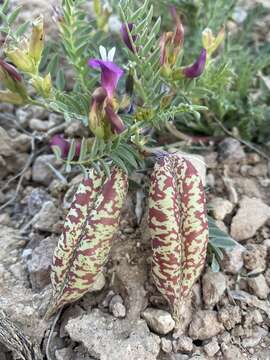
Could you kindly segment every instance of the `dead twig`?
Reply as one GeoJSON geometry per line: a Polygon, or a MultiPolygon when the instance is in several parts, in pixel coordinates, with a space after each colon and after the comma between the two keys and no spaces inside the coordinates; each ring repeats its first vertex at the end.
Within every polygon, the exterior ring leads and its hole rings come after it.
{"type": "Polygon", "coordinates": [[[48,339],[46,346],[46,354],[47,360],[53,360],[50,354],[50,345],[52,338],[55,327],[61,315],[62,311],[62,309],[60,309],[57,314],[56,314],[51,327],[48,339]]]}
{"type": "Polygon", "coordinates": [[[245,146],[257,153],[269,161],[270,161],[270,157],[262,151],[252,144],[235,135],[224,126],[220,120],[219,120],[214,116],[212,116],[213,120],[217,123],[224,132],[224,133],[237,140],[245,146]]]}

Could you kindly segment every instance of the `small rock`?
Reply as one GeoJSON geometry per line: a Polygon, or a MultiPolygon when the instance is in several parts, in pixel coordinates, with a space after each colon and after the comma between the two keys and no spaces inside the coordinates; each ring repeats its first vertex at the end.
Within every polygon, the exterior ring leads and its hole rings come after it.
{"type": "Polygon", "coordinates": [[[259,164],[250,168],[248,172],[248,175],[256,177],[266,177],[268,172],[268,169],[266,164],[261,163],[259,164]]]}
{"type": "Polygon", "coordinates": [[[226,360],[243,360],[242,351],[235,345],[230,345],[232,344],[226,345],[228,344],[223,344],[222,343],[221,348],[223,355],[223,359],[226,360]]]}
{"type": "Polygon", "coordinates": [[[30,215],[34,215],[39,211],[41,210],[42,206],[44,203],[45,202],[51,199],[51,198],[45,190],[41,188],[36,188],[31,191],[27,198],[28,211],[30,215]]]}
{"type": "Polygon", "coordinates": [[[208,173],[210,174],[207,174],[206,179],[206,185],[211,188],[214,188],[215,186],[215,178],[213,174],[212,173],[208,173]]]}
{"type": "Polygon", "coordinates": [[[113,305],[111,311],[113,315],[117,318],[124,318],[126,315],[126,309],[124,305],[120,303],[117,303],[113,305]]]}
{"type": "Polygon", "coordinates": [[[54,250],[57,243],[57,238],[53,237],[49,237],[41,241],[40,245],[33,250],[31,259],[27,260],[27,265],[30,276],[31,285],[34,290],[39,290],[43,288],[50,283],[50,271],[54,250]]]}
{"type": "Polygon", "coordinates": [[[42,120],[33,118],[29,121],[29,125],[30,129],[35,131],[46,132],[48,130],[49,126],[49,122],[47,121],[42,120]]]}
{"type": "Polygon", "coordinates": [[[31,142],[32,140],[30,136],[26,134],[20,134],[13,138],[12,141],[13,147],[14,147],[16,151],[21,152],[27,152],[30,150],[31,146],[31,142]]]}
{"type": "Polygon", "coordinates": [[[234,161],[239,161],[245,158],[245,154],[241,144],[238,140],[229,137],[229,138],[224,139],[218,146],[218,152],[221,159],[233,162],[234,161]]]}
{"type": "Polygon", "coordinates": [[[16,111],[16,116],[20,125],[24,128],[26,128],[28,125],[29,120],[32,116],[32,115],[31,111],[26,110],[22,108],[18,108],[16,111]]]}
{"type": "Polygon", "coordinates": [[[210,270],[205,273],[202,279],[202,283],[203,297],[205,305],[209,307],[212,307],[218,303],[224,293],[226,289],[226,277],[223,273],[219,272],[213,272],[210,270]]]}
{"type": "Polygon", "coordinates": [[[67,348],[60,349],[55,351],[55,354],[56,360],[73,360],[73,352],[71,347],[67,348]]]}
{"type": "Polygon", "coordinates": [[[198,312],[194,314],[192,321],[189,328],[189,335],[192,339],[197,340],[206,340],[215,336],[219,334],[224,328],[222,324],[218,321],[217,313],[216,311],[208,310],[199,310],[198,312]]]}
{"type": "Polygon", "coordinates": [[[261,327],[257,326],[253,332],[253,336],[249,337],[243,339],[242,342],[243,347],[248,348],[252,348],[256,346],[261,342],[262,338],[268,335],[269,334],[268,331],[261,327]]]}
{"type": "Polygon", "coordinates": [[[251,277],[247,280],[249,288],[253,294],[255,294],[258,298],[262,299],[266,299],[270,292],[270,290],[269,286],[268,286],[264,276],[261,274],[255,277],[251,277]]]}
{"type": "Polygon", "coordinates": [[[7,133],[4,128],[0,127],[0,155],[7,157],[11,156],[15,154],[15,151],[12,146],[12,140],[7,133]]]}
{"type": "Polygon", "coordinates": [[[260,199],[244,197],[240,202],[240,207],[235,216],[233,217],[231,227],[231,236],[235,239],[241,241],[253,237],[258,229],[270,218],[270,207],[264,203],[260,199]]]}
{"type": "Polygon", "coordinates": [[[114,295],[111,299],[109,304],[109,308],[111,312],[113,306],[117,303],[119,303],[123,304],[123,300],[121,296],[119,295],[114,295]]]}
{"type": "Polygon", "coordinates": [[[227,273],[234,274],[238,274],[244,265],[243,256],[245,249],[242,245],[238,244],[231,250],[225,249],[224,250],[224,257],[221,264],[222,270],[227,273]]]}
{"type": "Polygon", "coordinates": [[[246,160],[247,164],[252,165],[258,164],[261,160],[260,156],[256,153],[248,153],[246,156],[246,160]]]}
{"type": "Polygon", "coordinates": [[[0,106],[0,112],[3,113],[13,113],[14,109],[14,105],[6,103],[1,103],[0,106]]]}
{"type": "Polygon", "coordinates": [[[218,340],[219,344],[223,343],[225,344],[229,344],[231,341],[231,336],[229,332],[228,331],[224,331],[222,334],[218,335],[218,340]]]}
{"type": "Polygon", "coordinates": [[[46,201],[43,205],[41,209],[35,216],[33,219],[33,225],[34,229],[42,231],[52,232],[53,228],[53,227],[59,220],[61,215],[61,211],[58,209],[56,207],[52,201],[46,201]]]}
{"type": "MultiPolygon", "coordinates": [[[[31,118],[35,118],[43,120],[48,119],[49,113],[46,109],[39,106],[35,106],[35,105],[28,108],[27,109],[31,116],[31,118]]],[[[20,0],[20,3],[25,3],[23,4],[24,10],[30,2],[34,0],[20,0]]],[[[47,4],[52,0],[45,1],[47,0],[42,0],[38,3],[40,4],[42,2],[46,3],[47,7],[51,5],[47,4]]],[[[32,8],[30,13],[30,15],[32,11],[39,11],[37,6],[35,10],[32,8]]],[[[43,13],[44,15],[44,12],[40,12],[43,13]]],[[[21,14],[20,12],[19,17],[21,14]]],[[[35,16],[33,15],[32,15],[30,16],[35,16]]]]}
{"type": "Polygon", "coordinates": [[[70,138],[81,137],[79,138],[87,137],[89,136],[88,129],[88,128],[84,126],[80,120],[73,120],[73,121],[69,123],[65,131],[65,135],[70,138]]]}
{"type": "Polygon", "coordinates": [[[226,329],[226,330],[230,330],[236,326],[234,325],[241,323],[242,318],[241,314],[241,310],[239,306],[234,306],[229,304],[225,307],[219,310],[218,314],[218,318],[221,323],[223,324],[226,329]]]}
{"type": "Polygon", "coordinates": [[[216,220],[222,220],[226,217],[225,216],[231,213],[233,209],[233,204],[229,201],[220,197],[216,197],[209,203],[209,207],[213,216],[216,220]]]}
{"type": "Polygon", "coordinates": [[[164,353],[171,353],[172,351],[172,344],[171,340],[167,339],[163,337],[162,339],[161,337],[161,349],[162,349],[164,353]]]}
{"type": "Polygon", "coordinates": [[[243,254],[244,265],[246,269],[255,271],[259,273],[265,270],[266,266],[267,247],[263,245],[249,244],[246,247],[246,249],[243,254]]]}
{"type": "Polygon", "coordinates": [[[119,318],[124,318],[126,315],[126,309],[124,305],[123,304],[123,300],[121,296],[120,295],[116,295],[114,296],[113,296],[110,302],[109,307],[110,312],[116,317],[119,318]]]}
{"type": "Polygon", "coordinates": [[[245,195],[249,197],[261,198],[261,193],[259,189],[255,180],[250,178],[244,177],[240,177],[238,178],[234,178],[233,180],[233,184],[235,187],[237,191],[240,195],[245,195]]]}
{"type": "Polygon", "coordinates": [[[192,339],[186,336],[180,336],[178,339],[173,341],[173,351],[176,352],[181,352],[188,353],[192,351],[193,349],[193,343],[192,339]]]}
{"type": "Polygon", "coordinates": [[[175,322],[167,311],[162,310],[153,308],[148,308],[142,313],[142,317],[146,320],[147,325],[154,331],[159,334],[165,335],[172,331],[175,325],[175,322]]]}
{"type": "Polygon", "coordinates": [[[220,349],[218,342],[216,338],[213,338],[211,341],[203,346],[204,350],[209,357],[213,357],[220,349]]]}
{"type": "Polygon", "coordinates": [[[63,116],[58,114],[52,113],[49,116],[49,125],[48,123],[49,128],[51,128],[61,124],[65,121],[63,116]]]}
{"type": "Polygon", "coordinates": [[[252,311],[252,313],[253,319],[256,324],[261,324],[263,322],[263,318],[262,315],[258,309],[256,309],[252,311]]]}
{"type": "Polygon", "coordinates": [[[5,213],[1,214],[0,215],[0,225],[10,225],[11,221],[9,214],[5,213]]]}
{"type": "Polygon", "coordinates": [[[77,342],[81,342],[88,351],[90,356],[92,356],[96,359],[105,360],[117,360],[121,359],[138,360],[156,360],[158,354],[160,350],[159,344],[160,340],[158,336],[151,333],[150,332],[144,320],[141,319],[134,323],[131,331],[127,337],[126,335],[125,326],[128,324],[123,320],[116,319],[111,315],[103,313],[99,309],[94,309],[92,312],[69,320],[65,328],[72,340],[77,342]]]}
{"type": "Polygon", "coordinates": [[[52,165],[54,167],[59,167],[59,162],[58,162],[53,154],[48,154],[50,155],[41,155],[37,157],[33,165],[32,170],[32,177],[33,181],[37,182],[46,186],[48,186],[54,177],[54,175],[48,164],[52,165]]]}

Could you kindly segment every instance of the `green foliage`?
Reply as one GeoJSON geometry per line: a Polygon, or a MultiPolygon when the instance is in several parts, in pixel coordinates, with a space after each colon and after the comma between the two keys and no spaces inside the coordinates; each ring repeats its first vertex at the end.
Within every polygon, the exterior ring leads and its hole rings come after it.
{"type": "Polygon", "coordinates": [[[159,33],[161,21],[160,17],[153,19],[153,5],[150,5],[150,1],[146,0],[138,9],[138,5],[134,1],[126,0],[121,0],[119,7],[120,17],[126,25],[130,23],[134,24],[132,31],[132,35],[129,31],[129,36],[134,48],[134,54],[127,49],[124,49],[125,55],[130,61],[129,64],[129,70],[133,77],[135,89],[143,100],[146,107],[148,106],[152,106],[158,98],[161,90],[161,80],[159,74],[160,67],[159,60],[160,55],[159,50],[159,33]],[[133,42],[132,38],[133,34],[137,37],[133,42]]]}
{"type": "MultiPolygon", "coordinates": [[[[210,135],[219,135],[224,133],[216,120],[220,121],[230,131],[238,132],[243,139],[264,143],[270,139],[269,122],[269,110],[270,99],[269,92],[260,75],[269,72],[270,62],[270,43],[258,46],[253,42],[255,21],[265,16],[265,9],[261,6],[255,6],[248,14],[243,24],[237,26],[236,31],[227,37],[225,46],[210,63],[207,69],[194,85],[189,88],[195,98],[200,99],[200,103],[207,106],[209,111],[203,113],[200,120],[188,118],[182,116],[177,118],[177,128],[184,132],[195,132],[210,135]]],[[[214,2],[210,1],[197,2],[175,1],[176,5],[183,9],[184,18],[191,5],[196,11],[191,12],[188,22],[189,32],[185,40],[188,45],[185,52],[185,56],[190,59],[194,54],[200,42],[200,33],[206,27],[210,27],[216,31],[232,17],[232,13],[238,1],[229,1],[219,0],[214,2]],[[203,10],[202,3],[207,10],[203,10]]]]}
{"type": "Polygon", "coordinates": [[[27,30],[30,24],[30,20],[23,23],[15,29],[14,28],[14,24],[16,21],[20,12],[21,8],[21,6],[16,7],[12,12],[9,11],[10,1],[11,0],[5,0],[2,6],[0,6],[0,17],[1,19],[0,32],[5,38],[9,38],[17,44],[20,38],[27,30]]]}
{"type": "Polygon", "coordinates": [[[208,217],[209,235],[208,254],[210,259],[212,271],[217,272],[219,271],[220,267],[219,263],[222,261],[223,257],[223,250],[228,249],[226,250],[230,250],[234,248],[237,244],[237,242],[231,238],[228,234],[219,229],[214,220],[209,216],[208,217]]]}
{"type": "Polygon", "coordinates": [[[93,28],[92,23],[87,20],[87,13],[83,7],[86,3],[86,0],[62,0],[62,17],[59,23],[59,25],[64,52],[75,72],[77,82],[79,87],[81,87],[84,91],[89,93],[91,91],[91,87],[89,87],[89,69],[87,65],[87,60],[92,52],[92,36],[93,28]]]}

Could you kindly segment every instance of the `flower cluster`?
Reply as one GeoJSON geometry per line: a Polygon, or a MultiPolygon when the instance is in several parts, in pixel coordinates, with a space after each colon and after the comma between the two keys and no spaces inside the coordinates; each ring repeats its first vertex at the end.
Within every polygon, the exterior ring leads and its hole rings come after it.
{"type": "Polygon", "coordinates": [[[114,97],[116,88],[119,80],[123,74],[123,70],[112,61],[99,59],[89,59],[88,65],[94,69],[100,69],[101,73],[101,87],[97,88],[92,95],[92,102],[89,117],[89,127],[96,136],[103,139],[108,139],[114,134],[121,134],[125,129],[125,125],[117,113],[117,104],[114,97]]]}

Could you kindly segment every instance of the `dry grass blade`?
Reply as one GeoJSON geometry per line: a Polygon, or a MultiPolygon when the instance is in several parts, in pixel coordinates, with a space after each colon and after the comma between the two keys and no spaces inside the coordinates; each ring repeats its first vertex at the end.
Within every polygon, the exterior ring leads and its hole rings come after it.
{"type": "Polygon", "coordinates": [[[0,313],[0,343],[1,343],[19,357],[19,359],[26,360],[42,360],[43,358],[37,345],[31,342],[31,341],[28,337],[24,335],[22,331],[2,313],[0,313]]]}

